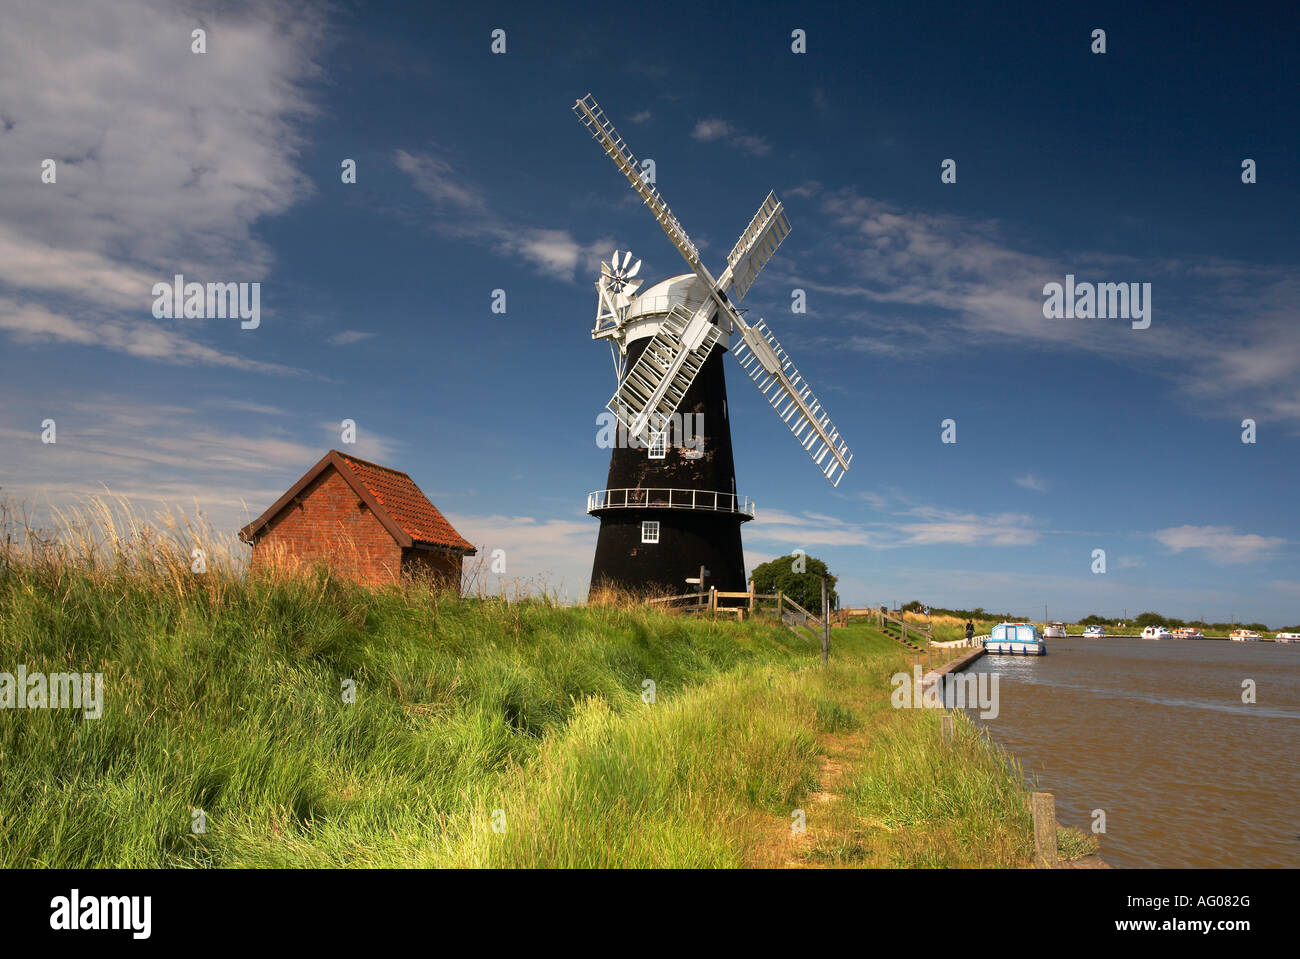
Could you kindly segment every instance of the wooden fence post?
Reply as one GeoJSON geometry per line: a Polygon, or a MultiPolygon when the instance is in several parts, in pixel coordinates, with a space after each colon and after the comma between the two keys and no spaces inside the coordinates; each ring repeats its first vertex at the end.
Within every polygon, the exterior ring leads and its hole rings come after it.
{"type": "Polygon", "coordinates": [[[783,619],[784,609],[784,593],[778,589],[777,593],[778,605],[777,611],[778,615],[778,619],[783,619]]]}
{"type": "Polygon", "coordinates": [[[1054,808],[1054,794],[1046,792],[1033,792],[1030,798],[1033,821],[1036,853],[1040,865],[1049,868],[1056,868],[1059,863],[1057,844],[1057,827],[1054,808]]]}
{"type": "Polygon", "coordinates": [[[941,729],[944,742],[951,742],[954,736],[954,717],[949,713],[945,713],[941,719],[941,729]]]}
{"type": "Polygon", "coordinates": [[[821,581],[822,619],[822,660],[824,667],[828,662],[828,655],[830,640],[829,606],[826,579],[822,577],[821,581]]]}
{"type": "Polygon", "coordinates": [[[717,592],[716,587],[710,587],[709,592],[709,612],[712,614],[716,613],[717,607],[717,592]]]}
{"type": "Polygon", "coordinates": [[[755,589],[753,580],[751,579],[748,584],[749,588],[749,598],[748,602],[749,612],[753,615],[755,608],[755,589]]]}

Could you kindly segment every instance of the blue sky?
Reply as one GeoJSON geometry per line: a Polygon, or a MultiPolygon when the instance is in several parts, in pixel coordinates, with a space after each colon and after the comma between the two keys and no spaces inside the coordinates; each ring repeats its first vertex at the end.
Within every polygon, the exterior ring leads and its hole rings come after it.
{"type": "Polygon", "coordinates": [[[583,595],[598,523],[584,514],[586,492],[603,487],[609,454],[596,446],[596,417],[615,386],[605,346],[590,341],[599,258],[630,247],[650,282],[686,271],[680,257],[569,109],[590,90],[639,156],[655,160],[659,188],[715,270],[770,188],[785,202],[793,232],[745,300],[751,317],[765,316],[848,440],[856,458],[838,489],[828,485],[733,363],[727,361],[739,489],[759,506],[744,535],[749,565],[801,548],[830,562],[847,603],[913,600],[1064,617],[1156,609],[1183,616],[1300,623],[1300,540],[1294,494],[1300,410],[1294,31],[1271,19],[1184,11],[1175,17],[1104,5],[1029,5],[1011,12],[969,7],[668,4],[654,11],[595,3],[578,13],[522,4],[402,12],[398,5],[168,7],[129,0],[114,5],[10,10],[0,51],[0,488],[37,506],[109,489],[154,508],[159,500],[202,509],[225,531],[256,515],[339,439],[340,420],[358,423],[356,453],[409,472],[469,540],[507,553],[507,578],[583,595]],[[178,273],[193,281],[261,282],[262,325],[251,331],[228,319],[155,320],[151,286],[178,273]],[[1045,319],[1043,284],[1078,280],[1152,283],[1151,328],[1135,331],[1125,319],[1045,319]],[[339,182],[343,158],[357,160],[357,184],[339,182]],[[207,29],[207,53],[189,52],[194,27],[207,29]],[[1258,442],[1242,444],[1242,419],[1257,420],[1258,442]],[[1258,183],[1241,183],[1242,159],[1256,160],[1258,183]],[[57,444],[39,441],[44,418],[57,421],[57,444]],[[957,443],[939,442],[943,419],[957,421],[957,443]],[[1106,54],[1090,53],[1092,29],[1106,30],[1106,54]],[[57,183],[40,182],[45,157],[57,159],[57,183]],[[507,314],[491,313],[492,290],[506,290],[507,314]],[[940,182],[944,159],[957,160],[957,183],[940,182]],[[791,313],[793,289],[806,290],[808,312],[791,313]],[[1093,549],[1106,550],[1107,573],[1091,573],[1093,549]],[[506,30],[506,54],[490,53],[495,28],[506,30]],[[793,29],[806,30],[807,53],[791,52],[793,29]]]}

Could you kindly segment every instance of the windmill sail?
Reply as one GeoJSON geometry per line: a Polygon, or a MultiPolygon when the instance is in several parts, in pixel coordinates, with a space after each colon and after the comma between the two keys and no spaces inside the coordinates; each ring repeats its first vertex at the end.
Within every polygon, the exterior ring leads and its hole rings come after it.
{"type": "Polygon", "coordinates": [[[784,207],[774,194],[770,192],[728,256],[729,278],[734,287],[734,299],[738,302],[742,300],[762,269],[775,253],[791,228],[784,215],[784,207]]]}
{"type": "Polygon", "coordinates": [[[709,299],[693,313],[677,306],[669,313],[635,364],[628,370],[608,406],[631,435],[644,440],[647,426],[664,420],[675,412],[723,331],[740,334],[730,340],[733,354],[829,481],[837,486],[853,456],[810,389],[763,321],[751,328],[726,294],[732,289],[739,303],[790,231],[781,202],[770,193],[734,246],[721,277],[716,279],[701,261],[697,249],[655,187],[649,183],[635,157],[590,93],[574,103],[574,112],[640,196],[703,285],[709,299]]]}
{"type": "Polygon", "coordinates": [[[647,428],[666,422],[676,410],[719,337],[720,331],[704,311],[693,314],[677,305],[664,319],[663,324],[623,379],[607,406],[632,436],[644,441],[648,439],[647,428]]]}
{"type": "Polygon", "coordinates": [[[636,158],[590,93],[575,103],[573,110],[641,197],[663,229],[689,263],[694,267],[700,262],[697,249],[656,188],[648,182],[636,158]]]}
{"type": "Polygon", "coordinates": [[[760,391],[833,486],[837,486],[851,462],[852,454],[807,384],[764,322],[760,320],[757,325],[742,327],[740,342],[733,342],[733,354],[760,391]]]}

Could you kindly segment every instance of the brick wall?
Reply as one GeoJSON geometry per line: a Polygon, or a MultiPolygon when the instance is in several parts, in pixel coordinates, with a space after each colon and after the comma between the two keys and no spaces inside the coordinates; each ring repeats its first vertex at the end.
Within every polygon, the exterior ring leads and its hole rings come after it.
{"type": "Polygon", "coordinates": [[[289,504],[263,530],[253,550],[251,562],[254,571],[272,564],[308,564],[321,561],[328,562],[339,572],[370,584],[393,583],[399,578],[402,567],[402,550],[382,523],[373,515],[343,478],[331,467],[322,472],[302,493],[298,502],[289,504]]]}
{"type": "Polygon", "coordinates": [[[413,548],[403,551],[403,571],[416,579],[429,579],[437,582],[446,588],[460,592],[462,575],[462,559],[458,554],[413,548]]]}

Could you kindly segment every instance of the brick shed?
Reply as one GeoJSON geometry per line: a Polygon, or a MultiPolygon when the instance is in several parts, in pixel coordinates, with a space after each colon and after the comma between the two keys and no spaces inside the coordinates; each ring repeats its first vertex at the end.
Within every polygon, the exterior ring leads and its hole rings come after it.
{"type": "Polygon", "coordinates": [[[430,575],[460,590],[463,557],[477,553],[474,547],[459,535],[407,474],[331,450],[260,517],[240,531],[240,538],[252,545],[252,570],[271,564],[328,563],[338,572],[373,586],[396,582],[403,574],[430,575]]]}

